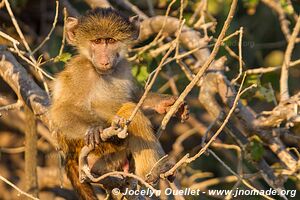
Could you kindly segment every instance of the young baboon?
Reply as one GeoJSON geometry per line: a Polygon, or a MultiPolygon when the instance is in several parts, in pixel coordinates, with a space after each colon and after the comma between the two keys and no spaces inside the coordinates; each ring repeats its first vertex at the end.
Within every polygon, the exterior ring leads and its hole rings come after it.
{"type": "MultiPolygon", "coordinates": [[[[66,65],[65,69],[59,74],[54,82],[52,103],[50,111],[53,127],[58,133],[58,141],[66,157],[66,168],[67,174],[81,199],[97,199],[89,183],[80,183],[78,176],[78,155],[84,145],[91,145],[96,148],[89,154],[88,161],[93,173],[100,175],[109,171],[120,170],[130,171],[144,178],[154,165],[164,154],[161,145],[155,136],[149,119],[139,110],[128,127],[128,136],[124,139],[113,137],[104,141],[100,138],[104,129],[110,127],[113,122],[123,128],[122,121],[128,119],[135,107],[140,95],[131,72],[129,64],[124,57],[129,44],[138,37],[138,30],[130,21],[111,8],[103,8],[94,10],[79,18],[67,17],[66,26],[66,38],[69,43],[77,48],[78,52],[66,65]]],[[[174,103],[176,98],[164,95],[150,94],[142,108],[151,109],[164,114],[170,106],[174,103]]],[[[185,118],[188,111],[181,109],[180,115],[185,118]]]]}

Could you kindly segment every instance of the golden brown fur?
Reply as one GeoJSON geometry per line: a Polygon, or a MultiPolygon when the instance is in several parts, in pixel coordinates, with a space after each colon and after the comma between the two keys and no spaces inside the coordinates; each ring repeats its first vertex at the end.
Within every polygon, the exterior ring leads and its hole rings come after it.
{"type": "Polygon", "coordinates": [[[100,77],[95,71],[92,64],[85,58],[81,56],[76,56],[67,63],[65,70],[58,75],[53,85],[52,114],[54,111],[60,120],[56,122],[56,126],[63,130],[64,133],[71,137],[83,137],[88,127],[92,125],[102,125],[106,127],[110,125],[107,120],[112,118],[116,114],[122,103],[132,101],[132,97],[133,91],[131,91],[132,85],[132,76],[128,67],[125,61],[122,61],[113,75],[100,77]],[[70,115],[61,112],[61,110],[67,110],[70,115]]]}
{"type": "MultiPolygon", "coordinates": [[[[78,154],[84,143],[81,141],[89,127],[101,125],[104,127],[109,127],[114,116],[117,115],[124,118],[129,118],[136,104],[132,103],[125,103],[134,101],[133,80],[132,76],[126,62],[119,63],[117,70],[113,75],[100,77],[95,71],[92,65],[83,57],[77,56],[66,65],[66,69],[57,76],[54,86],[51,111],[54,127],[58,128],[68,139],[64,141],[61,146],[65,146],[63,150],[66,152],[78,154]],[[74,144],[77,146],[75,151],[69,148],[74,144]]],[[[157,148],[161,151],[159,143],[153,133],[150,122],[140,111],[129,126],[129,134],[128,139],[129,143],[136,143],[133,147],[138,149],[142,155],[142,151],[147,151],[148,146],[157,148]]],[[[107,157],[105,166],[107,163],[113,153],[124,151],[124,146],[103,141],[95,151],[95,154],[107,157]]],[[[126,150],[126,156],[130,153],[126,150]]],[[[113,169],[109,165],[107,169],[113,169]]],[[[103,167],[100,170],[106,171],[103,167]]],[[[136,151],[133,149],[128,149],[131,151],[136,151]]],[[[159,159],[155,156],[154,160],[159,159]]],[[[148,155],[147,162],[150,159],[148,155]]],[[[120,169],[120,165],[116,168],[120,169]]],[[[145,176],[145,173],[140,174],[145,176]]],[[[124,157],[121,162],[125,159],[124,157]]]]}
{"type": "Polygon", "coordinates": [[[98,38],[112,38],[119,41],[131,41],[137,38],[138,33],[134,25],[129,22],[129,20],[122,16],[116,11],[110,8],[104,9],[98,9],[88,12],[86,15],[79,18],[79,24],[77,29],[75,33],[78,38],[78,41],[83,42],[81,41],[88,40],[94,40],[98,38]]]}
{"type": "MultiPolygon", "coordinates": [[[[53,128],[58,134],[58,142],[66,157],[66,170],[69,178],[80,199],[97,199],[90,184],[80,184],[78,177],[78,155],[84,145],[91,145],[89,140],[83,140],[87,134],[97,144],[94,150],[88,157],[88,161],[93,173],[100,175],[109,171],[122,170],[129,163],[129,171],[145,178],[153,166],[164,154],[160,144],[153,132],[150,120],[139,110],[128,128],[128,136],[124,139],[117,139],[111,138],[107,141],[97,141],[102,129],[110,127],[115,115],[127,120],[134,109],[138,91],[133,79],[129,65],[120,52],[127,50],[123,40],[132,40],[135,32],[131,23],[116,12],[110,9],[99,9],[79,19],[69,18],[66,24],[66,36],[70,44],[76,45],[79,50],[79,55],[75,56],[67,63],[65,68],[56,78],[53,84],[53,96],[50,111],[53,128]],[[113,38],[116,40],[104,39],[106,38],[113,38]],[[92,41],[97,38],[101,40],[92,41]]],[[[161,106],[154,105],[159,103],[159,96],[155,95],[154,99],[150,96],[146,102],[151,102],[148,106],[144,105],[148,110],[152,107],[160,113],[164,113],[175,101],[173,97],[169,98],[163,95],[161,106]]]]}
{"type": "MultiPolygon", "coordinates": [[[[120,65],[118,69],[122,69],[123,73],[116,73],[112,76],[106,77],[101,77],[95,72],[90,63],[84,58],[77,56],[67,64],[66,68],[57,78],[54,85],[53,100],[51,110],[53,125],[60,134],[58,139],[61,147],[66,156],[66,170],[74,187],[78,192],[82,199],[86,199],[85,194],[92,190],[89,184],[80,185],[78,178],[78,166],[73,165],[78,162],[78,156],[81,149],[85,144],[83,140],[85,133],[90,126],[94,126],[101,125],[105,127],[110,126],[113,116],[117,115],[126,119],[130,116],[135,107],[135,103],[127,103],[134,100],[133,91],[131,91],[132,78],[129,70],[128,73],[120,65]]],[[[162,149],[152,130],[150,122],[140,110],[131,123],[128,128],[129,135],[124,141],[112,142],[101,142],[91,154],[89,157],[89,163],[92,168],[92,172],[100,175],[107,172],[115,170],[121,170],[126,160],[132,156],[134,162],[131,171],[142,177],[149,173],[152,167],[164,154],[162,149]]],[[[122,62],[119,64],[126,64],[122,62]]]]}
{"type": "Polygon", "coordinates": [[[73,187],[80,198],[80,199],[85,200],[97,200],[97,198],[92,187],[90,183],[84,182],[86,183],[82,183],[79,181],[78,174],[78,163],[77,165],[78,159],[66,158],[66,171],[67,175],[69,178],[73,187]]]}

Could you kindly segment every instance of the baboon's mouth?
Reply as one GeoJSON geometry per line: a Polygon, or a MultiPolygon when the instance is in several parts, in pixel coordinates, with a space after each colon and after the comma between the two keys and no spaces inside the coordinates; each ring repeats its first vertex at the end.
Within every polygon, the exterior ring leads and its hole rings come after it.
{"type": "Polygon", "coordinates": [[[108,68],[104,70],[97,67],[95,67],[95,71],[100,75],[111,74],[114,70],[114,68],[110,67],[112,68],[108,68]]]}
{"type": "Polygon", "coordinates": [[[128,159],[126,158],[123,164],[122,169],[125,173],[129,173],[130,168],[130,164],[128,159]]]}

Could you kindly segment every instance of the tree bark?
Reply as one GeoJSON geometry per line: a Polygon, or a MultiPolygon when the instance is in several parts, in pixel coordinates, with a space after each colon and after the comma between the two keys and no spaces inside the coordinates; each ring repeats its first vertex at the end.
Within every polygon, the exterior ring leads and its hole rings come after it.
{"type": "Polygon", "coordinates": [[[33,113],[29,107],[24,105],[25,119],[26,124],[25,129],[25,187],[26,191],[36,197],[38,197],[38,191],[37,172],[37,125],[35,117],[33,113]]]}

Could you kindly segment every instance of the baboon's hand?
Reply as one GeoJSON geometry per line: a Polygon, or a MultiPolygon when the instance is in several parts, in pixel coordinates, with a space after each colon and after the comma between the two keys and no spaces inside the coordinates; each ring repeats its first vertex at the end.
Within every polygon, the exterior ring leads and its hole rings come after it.
{"type": "Polygon", "coordinates": [[[117,115],[116,115],[113,120],[111,126],[113,128],[119,132],[118,135],[117,133],[118,138],[122,139],[126,138],[128,134],[127,132],[128,128],[127,123],[128,125],[128,120],[124,118],[117,115]]]}
{"type": "Polygon", "coordinates": [[[121,139],[122,139],[126,138],[128,134],[127,131],[127,120],[119,116],[115,116],[112,121],[111,126],[108,128],[104,129],[100,136],[102,141],[105,141],[114,136],[116,136],[121,139]]]}
{"type": "Polygon", "coordinates": [[[84,142],[85,140],[85,145],[89,146],[90,145],[94,148],[96,144],[99,144],[100,142],[100,135],[101,135],[103,131],[103,127],[101,126],[91,126],[87,131],[85,135],[84,142]]]}
{"type": "Polygon", "coordinates": [[[111,126],[112,127],[116,129],[124,129],[127,125],[127,119],[124,118],[117,115],[115,116],[114,117],[112,121],[111,126]]]}
{"type": "Polygon", "coordinates": [[[156,112],[160,114],[164,114],[168,112],[170,108],[175,102],[177,98],[175,96],[167,95],[163,95],[165,96],[160,96],[160,98],[158,102],[155,106],[155,108],[154,108],[156,112]]]}
{"type": "MultiPolygon", "coordinates": [[[[155,107],[156,112],[161,113],[159,114],[164,114],[168,112],[173,104],[174,104],[177,99],[177,97],[173,96],[164,96],[155,107]]],[[[186,102],[183,102],[178,109],[175,115],[183,122],[188,119],[189,115],[189,108],[186,102]]]]}

